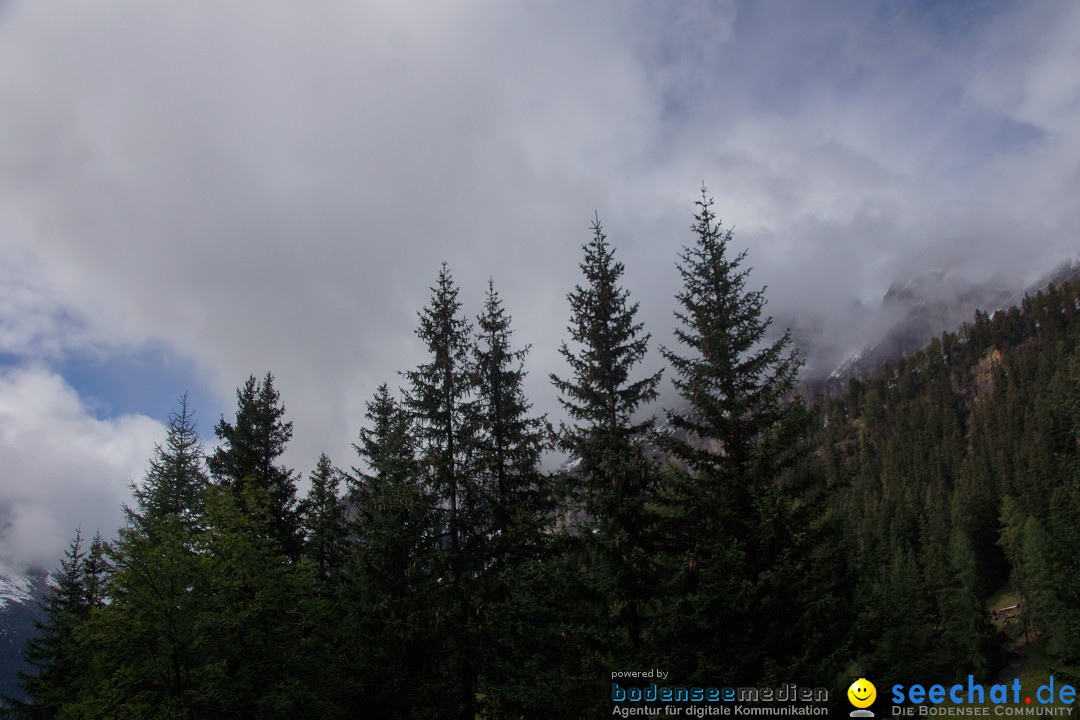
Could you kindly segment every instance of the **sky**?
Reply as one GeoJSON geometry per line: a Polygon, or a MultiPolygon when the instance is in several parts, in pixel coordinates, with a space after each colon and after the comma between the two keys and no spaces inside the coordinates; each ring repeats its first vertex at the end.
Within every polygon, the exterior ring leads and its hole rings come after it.
{"type": "Polygon", "coordinates": [[[767,286],[768,312],[782,322],[812,329],[811,362],[824,369],[866,342],[866,325],[850,321],[854,308],[876,308],[889,287],[930,271],[1020,287],[1077,255],[1080,239],[1080,6],[1073,2],[631,2],[464,2],[221,0],[217,2],[0,0],[0,570],[53,565],[77,527],[112,533],[180,395],[187,393],[208,448],[219,417],[232,418],[236,387],[271,370],[296,433],[284,460],[306,477],[323,451],[340,467],[358,464],[352,446],[374,388],[425,360],[414,330],[442,262],[446,261],[474,318],[490,277],[513,318],[518,346],[530,345],[528,392],[538,411],[560,417],[548,374],[567,372],[557,350],[570,316],[566,295],[581,278],[578,266],[595,212],[626,268],[625,281],[653,338],[645,370],[662,366],[656,348],[671,341],[678,250],[693,240],[688,227],[703,182],[752,271],[750,285],[767,286]]]}

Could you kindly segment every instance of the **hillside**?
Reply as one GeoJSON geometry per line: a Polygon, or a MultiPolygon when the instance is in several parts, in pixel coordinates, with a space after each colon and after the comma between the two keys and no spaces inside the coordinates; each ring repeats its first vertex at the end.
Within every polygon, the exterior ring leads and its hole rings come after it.
{"type": "MultiPolygon", "coordinates": [[[[742,293],[739,283],[699,283],[688,273],[693,293],[728,287],[729,295],[685,302],[699,314],[682,329],[701,356],[667,354],[693,412],[669,416],[669,433],[630,420],[656,380],[637,380],[632,352],[611,387],[629,387],[616,414],[602,391],[562,383],[590,404],[580,429],[562,429],[563,446],[578,452],[574,471],[548,475],[538,469],[547,428],[530,414],[498,297],[490,293],[482,319],[488,333],[474,348],[453,322],[421,324],[451,347],[434,359],[480,354],[488,376],[432,363],[406,375],[413,391],[399,402],[384,384],[373,397],[357,449],[365,470],[340,471],[323,456],[304,499],[295,498],[295,474],[277,461],[292,432],[271,373],[238,389],[236,420],[221,420],[219,446],[205,456],[187,405],[182,402],[137,491],[131,525],[107,549],[99,539],[84,548],[77,535],[60,567],[51,620],[62,624],[44,651],[45,671],[28,689],[36,707],[99,717],[117,707],[130,716],[255,717],[350,717],[361,704],[375,717],[585,717],[611,713],[613,675],[654,668],[677,684],[795,685],[839,689],[858,677],[943,684],[972,674],[985,682],[1010,671],[1067,678],[1080,653],[1080,357],[1080,282],[1051,287],[1002,312],[976,314],[973,322],[807,408],[794,390],[797,364],[785,337],[760,351],[762,293],[742,293]],[[472,406],[466,400],[497,388],[500,401],[472,406]],[[458,392],[449,411],[439,398],[448,385],[458,392]],[[476,423],[463,410],[493,413],[476,423]]],[[[643,347],[627,296],[608,292],[623,340],[608,347],[643,347]]],[[[444,268],[423,319],[457,317],[456,290],[444,268]]],[[[597,227],[595,266],[619,277],[597,227]]],[[[737,266],[694,266],[695,273],[736,272],[737,266]]]]}
{"type": "Polygon", "coordinates": [[[0,695],[21,697],[22,693],[18,687],[17,672],[24,667],[22,656],[23,645],[35,632],[34,620],[41,618],[39,603],[48,591],[48,575],[42,572],[32,571],[26,575],[14,575],[0,574],[0,695]]]}
{"type": "Polygon", "coordinates": [[[1057,663],[1074,663],[1080,656],[1080,492],[1077,485],[1080,425],[1080,284],[1070,283],[1025,298],[1021,305],[991,315],[981,313],[958,333],[946,333],[915,354],[889,364],[873,378],[851,381],[842,396],[822,402],[817,445],[831,487],[837,488],[833,509],[844,528],[851,565],[852,598],[857,619],[851,640],[859,674],[948,680],[972,672],[985,677],[1003,663],[997,637],[983,603],[1004,584],[1014,589],[1029,631],[1057,663]]]}

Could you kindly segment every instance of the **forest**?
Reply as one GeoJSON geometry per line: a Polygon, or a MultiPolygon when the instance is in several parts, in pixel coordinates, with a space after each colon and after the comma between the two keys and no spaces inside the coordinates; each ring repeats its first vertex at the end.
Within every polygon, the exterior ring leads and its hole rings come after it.
{"type": "Polygon", "coordinates": [[[351,459],[319,458],[305,497],[297,497],[298,473],[280,462],[293,431],[271,373],[247,379],[237,391],[235,416],[216,425],[217,447],[207,452],[195,429],[194,410],[182,398],[126,509],[126,523],[115,538],[74,536],[58,569],[37,635],[25,648],[24,698],[6,698],[3,716],[22,718],[442,718],[463,720],[610,716],[612,672],[662,668],[676,684],[827,687],[839,698],[856,677],[907,683],[993,678],[1012,659],[1036,647],[1059,679],[1075,683],[1080,644],[1080,283],[1051,286],[1003,312],[985,313],[871,377],[851,379],[844,391],[807,400],[798,391],[800,359],[789,334],[773,327],[746,261],[703,188],[678,265],[681,279],[673,347],[658,348],[681,401],[658,418],[652,414],[662,375],[642,372],[651,339],[621,278],[625,269],[597,220],[582,248],[581,277],[569,294],[564,373],[550,377],[568,419],[555,425],[535,413],[523,390],[528,348],[515,340],[510,315],[492,283],[476,317],[464,309],[448,265],[442,265],[416,326],[427,360],[375,389],[351,459]],[[573,459],[557,472],[543,471],[540,461],[553,448],[573,459]],[[1008,628],[994,610],[1014,607],[1008,628]]]}

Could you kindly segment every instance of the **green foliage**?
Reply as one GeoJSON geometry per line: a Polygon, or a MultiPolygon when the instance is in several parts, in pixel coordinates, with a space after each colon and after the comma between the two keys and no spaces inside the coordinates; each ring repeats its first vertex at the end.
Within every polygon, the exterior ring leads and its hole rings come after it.
{"type": "Polygon", "coordinates": [[[307,497],[299,504],[298,513],[305,541],[306,553],[318,572],[319,577],[328,582],[338,577],[343,570],[348,549],[348,530],[345,504],[337,491],[341,478],[341,473],[333,467],[328,457],[324,454],[319,457],[316,468],[310,475],[311,486],[307,497]]]}
{"type": "Polygon", "coordinates": [[[642,445],[653,425],[653,419],[635,420],[639,408],[656,397],[660,373],[632,380],[635,367],[644,359],[650,337],[635,318],[639,305],[630,301],[628,291],[619,284],[624,271],[597,220],[590,226],[594,237],[583,246],[584,258],[580,266],[586,282],[568,294],[572,314],[568,331],[577,351],[564,341],[559,349],[572,371],[570,380],[551,375],[552,382],[561,393],[560,402],[573,423],[561,425],[560,444],[579,461],[564,490],[572,510],[583,514],[579,536],[588,558],[586,565],[607,596],[609,618],[597,618],[600,623],[615,622],[620,629],[619,640],[629,644],[631,654],[640,652],[644,642],[646,605],[649,601],[653,557],[645,550],[651,521],[648,505],[656,480],[642,445]]]}
{"type": "Polygon", "coordinates": [[[479,638],[483,663],[479,680],[480,712],[487,717],[536,716],[551,712],[550,696],[536,689],[540,669],[522,662],[523,656],[541,647],[535,632],[551,617],[537,596],[545,591],[542,572],[551,547],[545,532],[552,526],[552,500],[549,482],[540,469],[541,455],[546,446],[547,424],[544,418],[533,417],[522,386],[526,376],[524,364],[528,349],[513,350],[511,322],[490,280],[484,306],[477,320],[477,340],[473,352],[475,406],[472,469],[489,511],[485,520],[483,553],[488,560],[481,576],[479,638]]]}
{"type": "Polygon", "coordinates": [[[977,314],[972,323],[808,409],[794,391],[799,362],[787,333],[770,333],[763,290],[747,290],[749,272],[703,190],[692,226],[695,241],[680,253],[676,347],[662,350],[683,403],[658,435],[646,407],[656,397],[660,373],[639,375],[650,340],[621,281],[624,270],[596,220],[581,265],[585,280],[570,293],[569,339],[560,346],[570,374],[551,377],[568,417],[556,439],[574,461],[556,476],[539,469],[552,432],[524,394],[526,347],[516,346],[509,316],[491,282],[475,326],[463,314],[457,288],[444,264],[416,329],[429,357],[409,373],[401,402],[382,384],[370,401],[356,447],[361,466],[343,474],[320,456],[306,498],[296,505],[294,473],[279,463],[292,432],[270,373],[239,388],[235,421],[217,423],[220,446],[206,459],[185,399],[171,417],[116,539],[89,543],[77,532],[56,573],[37,636],[25,647],[27,703],[7,702],[3,716],[34,718],[401,718],[547,718],[608,714],[611,670],[662,668],[677,682],[846,686],[849,674],[912,680],[991,676],[1003,661],[985,603],[1006,582],[1019,603],[1026,639],[1056,663],[1076,663],[1080,649],[1080,284],[1048,289],[1006,312],[977,314]]]}
{"type": "Polygon", "coordinates": [[[675,375],[674,383],[685,403],[680,411],[668,411],[669,429],[660,439],[673,458],[660,501],[665,508],[662,534],[666,545],[665,647],[673,665],[701,682],[720,676],[749,682],[755,678],[800,676],[831,679],[843,641],[821,614],[836,610],[842,558],[823,550],[839,537],[826,516],[822,477],[803,462],[808,416],[801,403],[791,398],[799,365],[787,332],[768,342],[764,341],[772,319],[763,316],[764,291],[746,291],[745,251],[730,257],[731,231],[722,232],[704,187],[691,228],[696,241],[681,253],[678,268],[683,280],[675,336],[682,349],[663,351],[675,375]],[[758,631],[778,616],[786,619],[765,637],[758,631]]]}
{"type": "Polygon", "coordinates": [[[855,551],[856,591],[853,600],[861,618],[852,643],[861,664],[877,673],[903,677],[916,671],[909,657],[924,657],[923,671],[946,677],[992,673],[1002,660],[983,603],[1003,583],[1010,582],[1020,602],[1021,622],[1029,642],[1041,642],[1052,655],[1067,662],[1077,657],[1075,559],[1074,465],[1078,452],[1075,427],[1077,310],[1080,288],[1076,284],[1026,297],[1021,306],[991,316],[980,312],[958,335],[946,334],[912,357],[900,359],[874,378],[852,382],[844,395],[825,402],[820,414],[829,424],[818,434],[829,461],[830,483],[844,489],[836,501],[855,551]],[[907,610],[889,607],[898,583],[906,583],[907,610]]]}
{"type": "Polygon", "coordinates": [[[367,465],[367,471],[355,468],[349,478],[348,498],[354,514],[350,525],[353,539],[348,558],[348,573],[343,586],[344,632],[347,641],[340,672],[347,686],[342,689],[344,707],[364,705],[373,717],[408,718],[414,707],[428,700],[416,684],[431,673],[432,596],[437,582],[433,568],[436,539],[434,503],[419,474],[414,427],[410,414],[390,395],[387,385],[382,384],[367,405],[367,426],[361,430],[357,452],[367,465]]]}
{"type": "MultiPolygon", "coordinates": [[[[214,430],[221,444],[207,460],[207,465],[218,484],[232,490],[237,500],[265,495],[270,503],[271,523],[267,530],[291,559],[299,557],[301,545],[296,516],[295,480],[292,470],[276,464],[292,434],[292,423],[283,420],[285,409],[273,384],[273,376],[269,371],[260,383],[251,375],[242,388],[237,390],[237,409],[235,423],[230,423],[222,417],[214,430]],[[246,492],[246,485],[254,485],[257,490],[253,495],[246,492]]],[[[253,515],[259,511],[251,507],[253,515]]]]}
{"type": "MultiPolygon", "coordinates": [[[[676,297],[682,309],[675,313],[678,323],[674,335],[688,354],[684,355],[665,349],[664,354],[675,374],[674,385],[689,406],[686,411],[668,413],[671,426],[690,438],[670,441],[674,454],[696,473],[728,467],[741,468],[748,466],[761,435],[786,418],[786,399],[794,387],[800,365],[791,346],[790,331],[770,342],[763,342],[772,320],[763,316],[764,290],[747,291],[745,287],[749,269],[743,268],[746,251],[729,258],[732,230],[723,231],[711,208],[713,203],[704,187],[691,228],[696,237],[695,243],[683,249],[677,267],[685,285],[676,297]],[[723,443],[719,449],[708,441],[723,443]]],[[[732,514],[748,510],[756,488],[747,488],[745,483],[732,482],[727,489],[732,514]]]]}
{"type": "Polygon", "coordinates": [[[78,529],[54,575],[55,584],[44,601],[44,619],[37,622],[38,635],[27,642],[22,655],[32,671],[20,675],[22,686],[29,699],[28,703],[9,701],[10,711],[14,716],[33,719],[58,717],[66,704],[87,692],[93,677],[87,672],[95,650],[80,640],[79,631],[89,618],[92,609],[98,606],[101,600],[88,581],[88,554],[84,549],[81,533],[78,529]]]}
{"type": "Polygon", "coordinates": [[[440,648],[441,661],[434,669],[430,685],[435,686],[444,717],[474,718],[476,711],[476,691],[479,670],[478,643],[480,596],[479,574],[485,561],[485,519],[490,511],[486,494],[473,470],[473,443],[476,407],[473,395],[472,327],[461,314],[457,287],[444,263],[428,305],[420,314],[417,335],[427,347],[430,361],[405,374],[411,384],[406,399],[418,437],[419,468],[432,499],[432,517],[435,521],[434,571],[439,581],[430,588],[437,598],[428,623],[430,641],[440,648]]]}
{"type": "Polygon", "coordinates": [[[204,458],[193,415],[185,396],[181,396],[179,410],[171,414],[168,420],[165,444],[155,448],[144,483],[132,489],[137,508],[127,510],[129,524],[140,528],[145,532],[153,532],[153,521],[174,518],[188,531],[195,530],[203,511],[203,495],[208,482],[204,468],[204,458]]]}
{"type": "Polygon", "coordinates": [[[85,638],[98,646],[95,663],[101,677],[95,692],[78,710],[94,717],[110,713],[127,717],[189,717],[194,712],[197,694],[193,678],[199,660],[195,650],[197,642],[193,594],[202,581],[196,547],[205,522],[204,503],[208,482],[204,468],[202,448],[186,398],[181,398],[179,410],[170,415],[165,443],[156,447],[143,483],[134,487],[135,507],[126,509],[127,522],[109,552],[113,566],[107,587],[110,602],[96,613],[83,629],[85,638]]]}
{"type": "Polygon", "coordinates": [[[478,338],[473,353],[475,399],[472,469],[480,487],[489,498],[490,516],[486,521],[495,547],[491,554],[502,564],[512,560],[515,553],[526,552],[536,541],[549,502],[548,483],[539,468],[542,453],[546,446],[547,425],[545,419],[530,416],[531,405],[525,396],[523,385],[525,378],[524,362],[529,348],[513,351],[510,319],[490,281],[483,312],[477,319],[478,338]]]}
{"type": "Polygon", "coordinates": [[[293,563],[285,556],[271,529],[276,521],[274,504],[264,488],[247,482],[239,499],[231,488],[210,488],[206,498],[206,531],[199,536],[196,547],[200,584],[194,587],[195,655],[200,659],[194,677],[199,689],[198,717],[264,718],[309,717],[325,704],[319,694],[319,669],[309,664],[313,615],[308,606],[316,572],[308,562],[293,563]]]}

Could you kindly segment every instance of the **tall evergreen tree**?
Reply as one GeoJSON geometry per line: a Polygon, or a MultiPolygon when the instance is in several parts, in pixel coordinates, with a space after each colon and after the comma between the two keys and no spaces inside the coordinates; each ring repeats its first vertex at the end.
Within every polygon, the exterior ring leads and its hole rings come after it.
{"type": "Polygon", "coordinates": [[[285,409],[273,384],[273,376],[269,371],[260,383],[252,375],[237,392],[237,409],[235,423],[230,423],[222,417],[214,430],[221,443],[207,461],[208,467],[219,485],[231,489],[238,500],[245,499],[244,486],[253,484],[268,498],[271,517],[269,531],[290,558],[298,559],[301,546],[296,513],[296,494],[294,471],[276,463],[292,436],[292,423],[284,421],[285,409]]]}
{"type": "MultiPolygon", "coordinates": [[[[551,380],[561,394],[560,402],[572,421],[560,427],[560,445],[579,460],[569,494],[585,517],[586,531],[580,535],[595,566],[598,580],[608,599],[608,610],[615,621],[615,644],[628,643],[632,653],[640,654],[644,643],[645,607],[652,593],[646,535],[650,524],[648,507],[655,474],[641,447],[654,421],[636,417],[644,404],[656,398],[660,372],[634,380],[635,369],[645,356],[650,336],[636,319],[638,304],[630,301],[629,291],[620,285],[625,266],[617,260],[598,219],[591,224],[592,239],[583,246],[584,258],[580,266],[586,282],[567,294],[572,312],[568,332],[576,350],[564,341],[559,349],[572,371],[568,379],[551,374],[551,380]]],[[[605,627],[611,620],[603,617],[605,627]]]]}
{"type": "Polygon", "coordinates": [[[326,580],[340,573],[344,566],[348,533],[345,504],[337,489],[340,483],[340,472],[334,468],[326,454],[321,454],[316,467],[310,476],[311,485],[308,495],[299,505],[299,516],[304,533],[307,554],[317,569],[319,578],[326,580]]]}
{"type": "Polygon", "coordinates": [[[39,633],[27,642],[22,654],[31,671],[20,673],[20,682],[29,702],[8,700],[7,714],[35,720],[55,718],[67,704],[77,701],[86,690],[87,668],[92,658],[92,649],[81,642],[78,633],[88,620],[91,609],[100,603],[100,598],[91,596],[87,583],[87,556],[80,530],[76,533],[53,575],[56,584],[51,588],[42,605],[44,618],[35,622],[39,633]]]}
{"type": "Polygon", "coordinates": [[[355,512],[350,524],[355,541],[351,549],[347,625],[354,645],[366,648],[363,654],[350,655],[351,662],[344,670],[346,677],[355,678],[346,704],[364,703],[372,716],[401,720],[414,715],[413,710],[435,704],[426,693],[431,675],[432,599],[438,580],[433,570],[433,552],[436,546],[433,503],[419,472],[414,428],[410,415],[395,399],[384,382],[367,405],[367,426],[361,429],[356,451],[367,468],[354,468],[348,479],[348,499],[355,512]]]}
{"type": "Polygon", "coordinates": [[[156,447],[143,483],[132,488],[137,507],[127,509],[129,523],[146,532],[152,532],[153,522],[174,518],[187,530],[193,530],[201,516],[208,479],[204,468],[205,462],[201,442],[198,436],[194,415],[184,394],[179,400],[180,408],[169,415],[165,444],[156,447]]]}
{"type": "MultiPolygon", "coordinates": [[[[608,464],[620,469],[626,462],[626,450],[653,427],[653,419],[639,420],[634,418],[641,406],[655,399],[661,376],[659,372],[637,380],[630,379],[634,369],[644,358],[650,336],[635,319],[639,305],[630,302],[629,291],[618,284],[625,270],[623,263],[614,259],[614,249],[609,243],[597,218],[590,227],[594,236],[583,248],[585,256],[580,266],[587,284],[578,286],[567,296],[571,307],[571,320],[567,330],[573,342],[581,348],[575,352],[564,340],[559,350],[570,367],[572,378],[564,379],[552,373],[551,380],[561,394],[560,403],[575,423],[563,426],[560,439],[563,446],[582,460],[592,472],[602,472],[608,464]],[[595,446],[606,442],[612,444],[617,453],[608,455],[595,446]]],[[[591,505],[600,502],[594,490],[591,505]]]]}
{"type": "Polygon", "coordinates": [[[490,532],[496,546],[491,553],[498,563],[505,561],[507,555],[521,550],[542,528],[546,483],[539,467],[547,433],[544,418],[530,415],[531,405],[524,393],[524,361],[529,349],[512,350],[510,320],[490,280],[483,312],[477,319],[478,334],[473,363],[476,400],[475,419],[473,473],[491,498],[490,532]]]}
{"type": "Polygon", "coordinates": [[[472,326],[461,314],[458,290],[444,262],[429,303],[419,315],[417,335],[428,349],[429,361],[406,373],[410,386],[405,400],[416,427],[421,468],[434,501],[440,543],[436,555],[437,567],[446,595],[447,623],[436,639],[445,642],[445,680],[451,688],[442,715],[471,719],[475,716],[476,690],[479,670],[476,646],[478,591],[477,575],[483,565],[484,519],[489,510],[485,493],[473,474],[472,459],[475,404],[473,400],[472,326]]]}
{"type": "Polygon", "coordinates": [[[764,341],[772,319],[764,316],[765,291],[745,289],[749,269],[743,267],[747,251],[730,257],[731,229],[723,231],[712,209],[713,202],[703,186],[692,228],[697,241],[682,251],[678,267],[684,286],[676,297],[682,309],[674,313],[679,323],[674,332],[686,355],[665,348],[662,352],[675,373],[674,385],[691,409],[667,413],[672,427],[687,437],[668,442],[676,456],[697,474],[722,473],[730,476],[721,484],[729,511],[735,516],[747,514],[758,489],[729,474],[746,469],[762,436],[786,417],[786,399],[792,392],[800,365],[787,332],[771,342],[764,341]]]}
{"type": "Polygon", "coordinates": [[[776,666],[807,654],[800,651],[814,636],[818,620],[791,615],[783,625],[763,633],[771,614],[829,598],[829,587],[807,581],[828,576],[837,557],[816,551],[821,515],[801,494],[819,495],[820,480],[804,468],[793,473],[807,427],[807,414],[789,402],[800,365],[787,331],[771,342],[765,339],[772,319],[764,316],[765,290],[747,290],[746,251],[731,255],[732,230],[722,230],[704,186],[692,226],[695,242],[682,250],[677,267],[682,278],[675,336],[682,348],[662,350],[674,373],[673,381],[686,405],[668,413],[669,429],[661,439],[683,472],[670,472],[665,490],[672,569],[667,576],[670,648],[681,647],[674,662],[686,662],[685,671],[701,678],[717,672],[747,679],[783,669],[776,666]],[[699,608],[693,615],[684,612],[687,607],[699,608]],[[826,563],[827,567],[810,567],[810,563],[826,563]]]}
{"type": "MultiPolygon", "coordinates": [[[[484,306],[477,320],[477,339],[474,351],[475,417],[473,473],[489,500],[490,510],[485,531],[487,542],[483,552],[488,564],[483,570],[481,653],[484,665],[481,714],[490,717],[521,717],[538,705],[535,671],[523,662],[523,648],[535,647],[535,634],[542,633],[543,611],[530,584],[546,545],[546,534],[552,526],[549,484],[540,469],[540,457],[546,443],[547,421],[531,414],[531,405],[524,394],[524,363],[529,347],[513,350],[511,320],[490,280],[484,306]]],[[[543,707],[544,714],[552,712],[551,706],[543,707]]]]}
{"type": "Polygon", "coordinates": [[[278,518],[267,488],[251,483],[243,483],[240,498],[232,488],[212,487],[207,492],[205,532],[200,533],[195,553],[199,562],[198,581],[190,590],[193,615],[194,652],[199,661],[195,674],[198,688],[193,717],[232,719],[327,717],[332,709],[332,702],[324,690],[331,685],[317,660],[323,658],[315,625],[326,620],[318,608],[321,598],[312,592],[316,582],[314,566],[305,559],[295,561],[287,557],[273,530],[278,518]]]}
{"type": "MultiPolygon", "coordinates": [[[[195,713],[197,659],[192,590],[200,584],[196,547],[199,534],[205,530],[203,512],[208,479],[204,470],[202,448],[195,429],[194,418],[184,396],[177,411],[170,415],[165,442],[156,446],[143,482],[133,486],[135,507],[125,507],[127,522],[108,552],[113,564],[107,585],[110,602],[92,620],[85,635],[95,643],[98,669],[103,677],[92,697],[85,698],[78,710],[85,715],[100,715],[107,706],[109,711],[133,717],[188,718],[195,713]]],[[[93,544],[87,558],[87,585],[93,586],[91,567],[95,553],[93,544]]]]}
{"type": "MultiPolygon", "coordinates": [[[[458,562],[470,522],[469,513],[480,510],[475,504],[479,494],[471,482],[469,462],[473,422],[471,346],[473,329],[467,319],[460,315],[461,305],[457,288],[445,263],[441,269],[428,306],[419,315],[419,326],[416,333],[426,346],[431,360],[404,374],[410,383],[405,402],[413,416],[418,437],[420,458],[435,496],[445,505],[445,534],[448,547],[458,562]]],[[[447,567],[450,576],[460,575],[463,568],[447,567]]]]}

